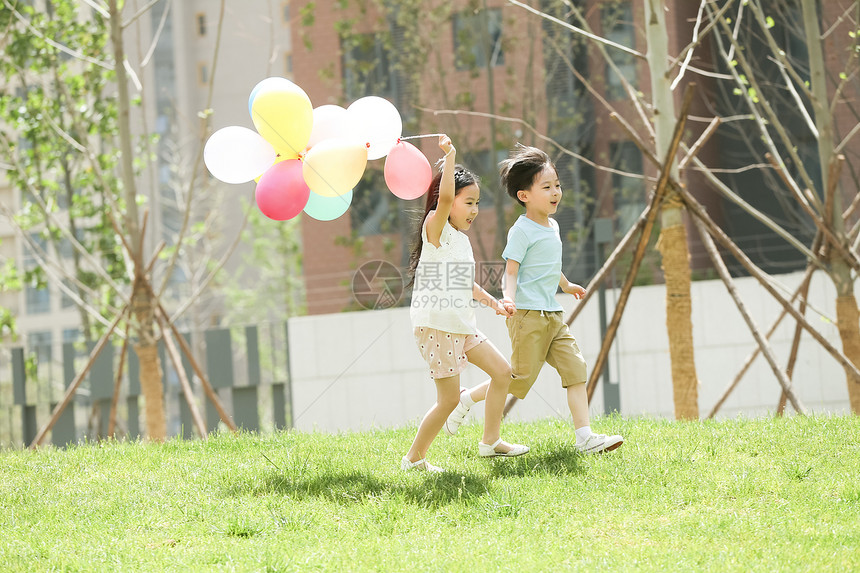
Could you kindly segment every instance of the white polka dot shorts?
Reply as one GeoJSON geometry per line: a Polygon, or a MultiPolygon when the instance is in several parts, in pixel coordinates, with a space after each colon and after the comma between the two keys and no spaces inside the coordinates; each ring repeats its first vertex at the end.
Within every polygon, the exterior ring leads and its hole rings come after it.
{"type": "Polygon", "coordinates": [[[436,379],[454,376],[463,371],[469,363],[466,353],[484,341],[486,337],[479,331],[475,334],[469,334],[451,333],[428,327],[414,327],[414,334],[416,343],[422,356],[428,364],[432,378],[436,379]]]}

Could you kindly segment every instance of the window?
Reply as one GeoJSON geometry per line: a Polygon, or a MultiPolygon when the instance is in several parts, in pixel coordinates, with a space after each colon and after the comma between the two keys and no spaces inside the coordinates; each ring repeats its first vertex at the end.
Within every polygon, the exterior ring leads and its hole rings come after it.
{"type": "Polygon", "coordinates": [[[286,1],[282,3],[282,11],[281,9],[282,17],[282,24],[289,25],[291,17],[290,14],[290,1],[286,1]]]}
{"type": "Polygon", "coordinates": [[[359,34],[353,36],[343,43],[343,67],[344,93],[347,100],[353,100],[372,94],[395,101],[389,54],[383,43],[383,37],[379,34],[359,34]]]}
{"type": "Polygon", "coordinates": [[[208,85],[208,66],[201,62],[198,66],[198,83],[201,85],[208,85]]]}
{"type": "MultiPolygon", "coordinates": [[[[605,4],[601,12],[603,28],[606,38],[611,41],[630,48],[635,48],[635,31],[633,21],[632,5],[628,2],[605,4]]],[[[607,46],[607,51],[618,69],[624,77],[632,86],[636,88],[636,61],[633,55],[607,46]]],[[[610,100],[625,99],[626,94],[622,80],[607,62],[606,69],[606,97],[610,100]]]]}
{"type": "MultiPolygon", "coordinates": [[[[624,234],[632,227],[646,206],[645,179],[637,179],[614,173],[612,177],[613,199],[617,220],[617,229],[624,234]]],[[[642,174],[643,170],[641,153],[634,143],[627,141],[610,143],[610,163],[613,168],[627,173],[642,174]]]]}
{"type": "Polygon", "coordinates": [[[35,287],[29,284],[25,286],[25,296],[26,312],[29,314],[42,314],[50,312],[50,293],[47,287],[35,287]]]}
{"type": "Polygon", "coordinates": [[[198,13],[196,16],[196,22],[197,32],[198,36],[202,37],[206,35],[206,17],[205,13],[198,13]]]}
{"type": "Polygon", "coordinates": [[[500,8],[494,8],[473,13],[462,12],[454,15],[453,26],[455,58],[455,64],[458,70],[474,69],[486,67],[488,62],[493,67],[504,65],[504,52],[502,44],[502,13],[500,8]]]}

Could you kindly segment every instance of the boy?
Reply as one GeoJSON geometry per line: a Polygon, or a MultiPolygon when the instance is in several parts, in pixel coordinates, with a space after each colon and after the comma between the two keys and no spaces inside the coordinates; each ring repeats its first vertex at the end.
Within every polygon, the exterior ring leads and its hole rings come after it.
{"type": "Polygon", "coordinates": [[[513,315],[506,320],[512,344],[511,379],[508,389],[492,382],[486,397],[485,424],[492,424],[488,433],[494,434],[501,421],[503,407],[508,391],[522,400],[534,383],[545,361],[559,372],[573,419],[576,437],[576,449],[586,453],[596,453],[614,450],[623,444],[621,435],[594,434],[590,427],[586,387],[587,369],[582,354],[563,319],[563,308],[554,297],[558,287],[579,300],[586,293],[584,288],[567,280],[561,270],[562,246],[557,222],[549,217],[557,212],[562,193],[556,168],[547,154],[539,149],[518,144],[510,157],[501,163],[501,181],[508,194],[527,209],[509,230],[507,246],[501,256],[507,261],[502,301],[513,315]]]}

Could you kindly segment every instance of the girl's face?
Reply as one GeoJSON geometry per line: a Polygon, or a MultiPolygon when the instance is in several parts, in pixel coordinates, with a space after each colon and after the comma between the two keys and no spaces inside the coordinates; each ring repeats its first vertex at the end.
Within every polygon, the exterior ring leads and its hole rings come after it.
{"type": "Polygon", "coordinates": [[[518,195],[525,204],[527,213],[543,218],[556,213],[557,209],[562,197],[562,190],[557,173],[552,166],[546,165],[542,171],[537,175],[532,185],[528,189],[520,191],[518,195]]]}
{"type": "Polygon", "coordinates": [[[469,229],[474,220],[478,216],[479,206],[478,208],[480,191],[477,184],[472,184],[465,187],[461,188],[455,197],[449,216],[449,221],[454,228],[461,231],[465,231],[469,229]]]}

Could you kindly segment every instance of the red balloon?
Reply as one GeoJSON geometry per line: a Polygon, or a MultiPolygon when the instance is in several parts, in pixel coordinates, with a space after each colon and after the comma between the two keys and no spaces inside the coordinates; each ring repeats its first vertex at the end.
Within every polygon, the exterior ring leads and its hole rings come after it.
{"type": "Polygon", "coordinates": [[[290,219],[302,212],[309,199],[310,191],[303,177],[302,162],[297,159],[289,159],[274,164],[261,176],[256,188],[255,194],[256,202],[261,212],[270,219],[281,221],[290,219]]]}
{"type": "Polygon", "coordinates": [[[432,170],[429,162],[420,150],[410,143],[401,141],[390,150],[387,156],[384,167],[384,177],[389,190],[399,198],[407,200],[418,198],[426,192],[432,179],[432,170]]]}

